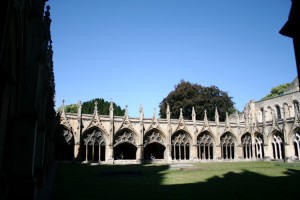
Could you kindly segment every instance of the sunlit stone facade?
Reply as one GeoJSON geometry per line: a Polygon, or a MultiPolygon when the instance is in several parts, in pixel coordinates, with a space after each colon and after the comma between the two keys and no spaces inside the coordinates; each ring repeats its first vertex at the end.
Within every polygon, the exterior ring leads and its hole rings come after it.
{"type": "Polygon", "coordinates": [[[85,162],[116,163],[126,163],[163,162],[163,163],[186,162],[232,161],[267,160],[299,160],[300,135],[299,122],[299,85],[296,79],[283,95],[263,101],[250,101],[245,107],[243,113],[227,116],[224,122],[219,122],[218,111],[216,107],[214,121],[208,121],[206,112],[202,120],[196,120],[195,110],[193,109],[192,120],[185,120],[181,112],[179,119],[170,119],[170,108],[167,106],[167,119],[157,118],[155,112],[152,118],[144,118],[143,108],[140,106],[140,115],[136,118],[128,116],[128,107],[124,116],[114,116],[112,102],[109,115],[98,115],[96,104],[93,114],[82,114],[80,101],[78,105],[78,114],[65,113],[63,103],[60,115],[61,125],[64,131],[65,140],[67,144],[65,150],[68,151],[66,159],[75,159],[85,162]]]}

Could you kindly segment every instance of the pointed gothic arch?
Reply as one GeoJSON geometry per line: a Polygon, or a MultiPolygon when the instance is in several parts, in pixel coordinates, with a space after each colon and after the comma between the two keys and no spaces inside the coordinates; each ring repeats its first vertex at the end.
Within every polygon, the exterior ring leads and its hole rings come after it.
{"type": "Polygon", "coordinates": [[[172,134],[171,140],[172,148],[172,159],[175,160],[189,160],[190,158],[190,154],[192,141],[191,137],[188,133],[188,132],[181,130],[179,130],[172,134]]]}
{"type": "Polygon", "coordinates": [[[235,158],[235,154],[236,148],[235,150],[236,144],[236,140],[232,133],[231,132],[227,132],[223,134],[220,139],[221,153],[221,157],[224,159],[233,159],[235,158]]]}
{"type": "Polygon", "coordinates": [[[107,139],[105,134],[103,130],[98,127],[92,127],[88,129],[82,134],[81,147],[81,156],[83,161],[88,162],[96,162],[105,161],[106,159],[106,153],[105,155],[106,149],[106,141],[107,139]]]}
{"type": "Polygon", "coordinates": [[[293,102],[294,112],[294,116],[296,116],[299,112],[299,101],[298,100],[294,100],[293,102]]]}
{"type": "Polygon", "coordinates": [[[136,159],[137,147],[137,136],[131,129],[125,128],[117,132],[114,138],[114,152],[115,158],[116,160],[121,159],[129,160],[136,159]]]}
{"type": "Polygon", "coordinates": [[[204,131],[200,133],[197,138],[197,155],[198,159],[206,160],[207,159],[213,159],[214,157],[214,140],[212,134],[208,131],[204,131]]]}
{"type": "Polygon", "coordinates": [[[270,146],[272,146],[272,154],[271,154],[273,159],[284,159],[284,148],[283,139],[283,134],[277,130],[273,130],[271,134],[270,135],[270,146]]]}
{"type": "Polygon", "coordinates": [[[300,128],[297,128],[297,129],[293,131],[293,135],[291,136],[293,147],[293,155],[292,159],[295,160],[300,160],[299,155],[300,157],[300,128]]]}
{"type": "Polygon", "coordinates": [[[60,125],[60,130],[62,134],[61,136],[56,143],[57,146],[56,147],[57,150],[56,155],[56,159],[59,160],[63,160],[70,161],[74,159],[74,146],[75,142],[74,139],[74,135],[72,131],[66,126],[64,125],[60,125]]]}
{"type": "Polygon", "coordinates": [[[246,159],[251,159],[253,155],[252,148],[252,140],[251,135],[248,131],[247,133],[243,134],[241,138],[241,143],[243,151],[243,158],[246,159]]]}
{"type": "Polygon", "coordinates": [[[166,150],[165,141],[166,137],[165,136],[160,130],[156,129],[151,129],[145,134],[144,141],[144,156],[145,160],[150,160],[154,158],[157,159],[165,159],[165,154],[166,150]]]}
{"type": "Polygon", "coordinates": [[[254,157],[260,159],[264,158],[264,150],[263,145],[264,147],[263,135],[260,133],[256,132],[254,135],[254,157]]]}

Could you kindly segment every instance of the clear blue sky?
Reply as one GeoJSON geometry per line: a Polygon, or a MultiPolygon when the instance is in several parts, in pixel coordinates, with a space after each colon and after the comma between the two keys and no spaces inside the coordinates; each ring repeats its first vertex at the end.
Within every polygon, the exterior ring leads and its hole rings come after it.
{"type": "Polygon", "coordinates": [[[154,108],[159,112],[159,104],[181,79],[206,86],[215,85],[232,96],[238,110],[242,111],[246,103],[252,99],[258,100],[270,92],[271,88],[280,84],[293,81],[297,74],[293,48],[292,39],[281,36],[278,32],[287,20],[291,4],[291,0],[87,0],[65,1],[59,0],[50,0],[52,23],[52,34],[54,53],[54,69],[56,85],[56,106],[60,106],[63,98],[69,104],[93,99],[99,97],[108,101],[112,100],[123,108],[128,105],[130,117],[138,117],[139,104],[143,105],[145,117],[152,117],[154,108]]]}

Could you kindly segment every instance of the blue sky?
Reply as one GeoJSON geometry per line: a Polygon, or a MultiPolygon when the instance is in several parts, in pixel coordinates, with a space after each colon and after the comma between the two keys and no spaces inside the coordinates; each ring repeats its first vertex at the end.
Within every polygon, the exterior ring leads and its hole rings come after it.
{"type": "Polygon", "coordinates": [[[56,85],[56,106],[60,106],[63,98],[67,104],[90,100],[94,98],[103,98],[108,101],[112,100],[123,108],[127,105],[130,117],[138,117],[139,104],[142,104],[146,117],[152,117],[154,108],[159,112],[159,104],[174,88],[182,79],[205,86],[215,85],[232,97],[238,110],[242,111],[244,107],[251,99],[258,100],[270,92],[271,88],[280,84],[293,81],[297,74],[292,39],[280,35],[278,32],[288,18],[291,2],[287,0],[170,0],[85,0],[70,1],[52,0],[48,2],[51,7],[53,50],[54,48],[54,69],[56,85]]]}

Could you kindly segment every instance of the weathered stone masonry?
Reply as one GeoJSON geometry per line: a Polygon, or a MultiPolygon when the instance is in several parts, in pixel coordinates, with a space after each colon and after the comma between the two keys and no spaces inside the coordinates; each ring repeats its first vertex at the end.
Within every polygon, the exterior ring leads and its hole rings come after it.
{"type": "Polygon", "coordinates": [[[140,106],[140,113],[138,118],[129,117],[127,108],[124,116],[114,116],[112,102],[109,115],[98,115],[96,104],[93,114],[82,114],[80,101],[78,104],[78,114],[65,113],[63,103],[60,115],[65,138],[72,150],[74,158],[86,162],[121,163],[165,162],[163,163],[182,162],[223,161],[256,160],[260,159],[269,160],[280,160],[285,159],[289,161],[295,160],[299,160],[300,133],[299,124],[299,85],[296,78],[292,85],[293,87],[288,89],[284,95],[264,101],[260,101],[256,102],[252,101],[246,105],[243,113],[239,114],[227,115],[225,122],[220,122],[217,108],[216,108],[214,121],[207,121],[206,112],[201,121],[196,120],[195,112],[193,107],[192,121],[183,119],[182,110],[179,119],[171,119],[169,105],[167,108],[167,119],[159,119],[154,112],[153,118],[144,118],[143,108],[140,106]]]}

